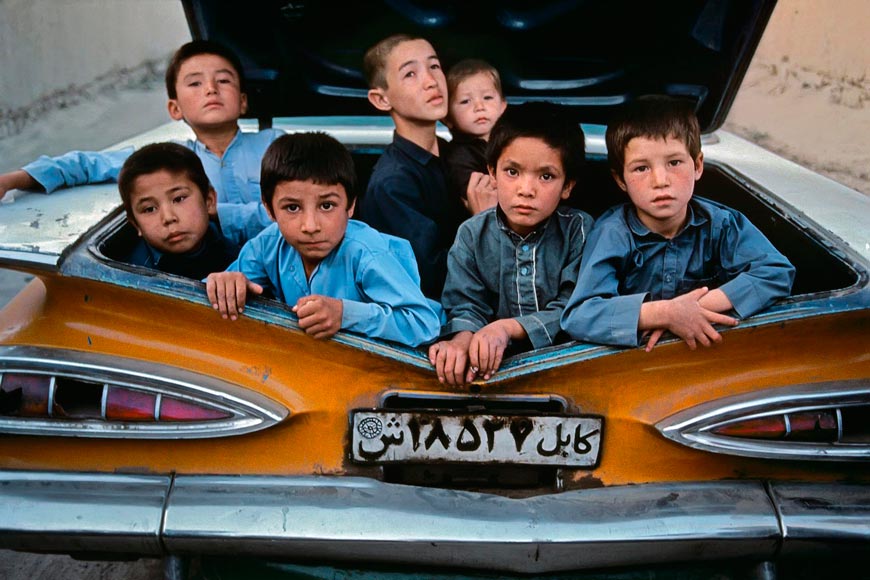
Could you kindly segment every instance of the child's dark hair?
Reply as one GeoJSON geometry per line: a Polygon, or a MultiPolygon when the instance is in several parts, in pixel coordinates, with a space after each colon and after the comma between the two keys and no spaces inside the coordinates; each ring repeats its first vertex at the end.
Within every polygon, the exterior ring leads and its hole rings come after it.
{"type": "Polygon", "coordinates": [[[148,175],[161,171],[166,171],[174,175],[183,174],[199,188],[201,194],[205,198],[211,188],[210,183],[200,159],[193,151],[182,145],[170,142],[161,142],[147,145],[136,151],[124,162],[119,174],[118,185],[122,201],[129,220],[135,221],[131,201],[136,180],[141,176],[148,175]]]}
{"type": "Polygon", "coordinates": [[[317,184],[330,185],[340,184],[345,188],[349,208],[355,200],[356,175],[354,163],[351,154],[345,146],[334,138],[324,132],[304,132],[284,135],[275,140],[264,153],[261,169],[261,192],[263,204],[270,209],[275,190],[279,183],[290,181],[311,181],[317,184]]]}
{"type": "Polygon", "coordinates": [[[218,56],[228,61],[235,71],[239,79],[240,91],[246,93],[242,63],[234,52],[221,44],[210,40],[194,40],[183,45],[175,51],[168,64],[165,75],[166,90],[169,99],[177,99],[176,87],[179,73],[182,65],[192,57],[205,54],[218,56]]]}
{"type": "Polygon", "coordinates": [[[363,61],[363,71],[365,79],[369,88],[373,89],[377,88],[382,89],[387,89],[386,70],[386,62],[388,57],[395,47],[402,43],[415,40],[424,40],[420,37],[407,34],[395,34],[381,40],[366,51],[363,61]]]}
{"type": "Polygon", "coordinates": [[[446,76],[448,91],[448,95],[453,95],[456,91],[459,84],[463,81],[477,74],[483,73],[489,75],[493,82],[495,89],[502,98],[504,97],[502,88],[501,79],[498,71],[494,66],[483,60],[479,59],[464,59],[451,66],[446,76]]]}
{"type": "Polygon", "coordinates": [[[578,181],[585,159],[585,136],[578,122],[570,115],[565,107],[550,102],[531,102],[509,106],[493,127],[487,147],[487,165],[494,169],[505,148],[518,138],[528,137],[541,139],[550,147],[559,151],[565,175],[566,181],[578,181]]]}
{"type": "Polygon", "coordinates": [[[645,95],[626,105],[617,113],[608,125],[605,136],[608,154],[608,161],[611,171],[620,176],[623,176],[626,147],[633,138],[640,137],[664,140],[670,138],[676,139],[684,143],[693,160],[697,159],[701,151],[700,128],[693,104],[690,100],[661,95],[645,95]]]}

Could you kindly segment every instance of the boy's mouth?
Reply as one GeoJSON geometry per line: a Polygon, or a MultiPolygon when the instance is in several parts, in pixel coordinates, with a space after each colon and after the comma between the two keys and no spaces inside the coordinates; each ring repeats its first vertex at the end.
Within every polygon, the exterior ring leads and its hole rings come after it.
{"type": "Polygon", "coordinates": [[[180,242],[184,240],[188,235],[184,232],[174,232],[176,233],[171,233],[165,238],[166,243],[171,244],[175,244],[180,242]]]}

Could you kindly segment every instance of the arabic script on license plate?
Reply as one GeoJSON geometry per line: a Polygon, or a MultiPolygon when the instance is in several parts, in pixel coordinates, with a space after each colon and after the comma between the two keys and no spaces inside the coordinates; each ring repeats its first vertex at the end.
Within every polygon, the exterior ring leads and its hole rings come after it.
{"type": "Polygon", "coordinates": [[[498,463],[591,467],[597,464],[601,441],[602,418],[593,416],[546,416],[482,415],[379,411],[355,411],[352,420],[352,459],[361,463],[447,462],[498,463]]]}

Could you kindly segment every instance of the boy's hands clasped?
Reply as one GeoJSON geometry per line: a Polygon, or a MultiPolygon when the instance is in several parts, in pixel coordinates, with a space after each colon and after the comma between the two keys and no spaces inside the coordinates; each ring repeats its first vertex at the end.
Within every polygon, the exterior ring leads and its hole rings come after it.
{"type": "Polygon", "coordinates": [[[474,334],[469,331],[459,332],[449,340],[435,343],[429,349],[429,361],[434,365],[439,382],[453,385],[463,385],[471,382],[477,378],[488,380],[499,369],[505,351],[511,340],[525,338],[526,332],[514,318],[498,320],[487,325],[474,334]]]}
{"type": "Polygon", "coordinates": [[[651,331],[645,350],[649,352],[654,348],[664,331],[668,330],[685,341],[691,350],[695,350],[698,343],[706,347],[722,341],[721,337],[712,324],[722,324],[728,326],[737,326],[737,319],[706,308],[704,299],[712,294],[705,286],[669,300],[664,300],[647,303],[641,308],[639,328],[651,331]]]}

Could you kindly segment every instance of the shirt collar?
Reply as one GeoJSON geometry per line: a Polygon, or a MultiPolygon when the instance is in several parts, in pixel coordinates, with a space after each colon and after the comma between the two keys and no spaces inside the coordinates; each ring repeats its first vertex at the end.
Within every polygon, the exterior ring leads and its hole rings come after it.
{"type": "MultiPolygon", "coordinates": [[[[425,165],[431,160],[437,158],[433,154],[411,141],[403,137],[394,131],[393,136],[393,143],[399,150],[421,165],[425,165]]],[[[438,136],[439,146],[439,151],[442,147],[444,142],[438,136]]]]}
{"type": "MultiPolygon", "coordinates": [[[[194,152],[198,155],[205,153],[216,157],[216,154],[211,151],[197,138],[193,141],[194,145],[194,152]]],[[[224,155],[233,147],[240,138],[240,136],[242,133],[241,128],[237,128],[236,133],[224,152],[224,155]]]]}
{"type": "MultiPolygon", "coordinates": [[[[653,232],[641,222],[633,205],[629,202],[626,206],[627,222],[628,226],[634,235],[641,237],[652,235],[662,237],[658,234],[653,232]]],[[[697,227],[709,221],[708,218],[692,198],[687,207],[687,220],[685,225],[674,237],[678,236],[691,227],[697,227]]]]}
{"type": "Polygon", "coordinates": [[[525,236],[522,236],[510,228],[507,224],[506,217],[500,206],[496,204],[495,211],[497,224],[501,231],[505,233],[514,243],[525,242],[533,242],[541,237],[552,219],[552,214],[534,230],[525,236]]]}

